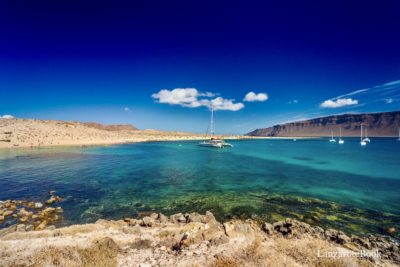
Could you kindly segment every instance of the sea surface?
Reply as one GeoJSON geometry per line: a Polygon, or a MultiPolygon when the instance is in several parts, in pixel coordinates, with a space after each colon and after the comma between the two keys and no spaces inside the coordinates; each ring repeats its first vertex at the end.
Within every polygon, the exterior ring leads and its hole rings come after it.
{"type": "Polygon", "coordinates": [[[269,140],[242,140],[230,141],[235,147],[224,149],[216,149],[197,146],[198,141],[155,142],[81,148],[77,147],[5,150],[0,151],[0,200],[13,199],[25,199],[37,201],[46,201],[49,190],[55,190],[65,200],[60,204],[64,209],[62,225],[91,222],[99,219],[117,219],[140,216],[155,210],[167,214],[192,211],[203,212],[210,210],[221,220],[236,218],[252,218],[256,220],[273,222],[288,217],[300,219],[311,224],[342,229],[348,233],[365,234],[369,233],[384,234],[384,227],[400,227],[400,142],[389,138],[375,138],[365,147],[361,147],[358,139],[347,138],[343,145],[329,143],[327,139],[269,140]]]}

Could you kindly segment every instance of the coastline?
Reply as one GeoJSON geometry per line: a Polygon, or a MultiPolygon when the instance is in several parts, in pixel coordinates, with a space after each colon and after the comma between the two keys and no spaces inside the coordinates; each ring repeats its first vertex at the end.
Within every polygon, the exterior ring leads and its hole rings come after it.
{"type": "Polygon", "coordinates": [[[400,262],[399,244],[394,241],[372,235],[365,238],[347,235],[340,231],[311,226],[293,219],[288,219],[271,224],[267,223],[260,224],[252,220],[232,220],[222,223],[218,222],[210,211],[203,215],[193,212],[184,214],[180,213],[167,217],[161,213],[152,213],[139,219],[127,218],[123,220],[99,220],[95,223],[69,226],[56,229],[52,227],[37,231],[28,231],[15,225],[0,231],[0,266],[9,266],[33,264],[37,266],[94,266],[124,266],[283,266],[398,266],[400,262]]]}

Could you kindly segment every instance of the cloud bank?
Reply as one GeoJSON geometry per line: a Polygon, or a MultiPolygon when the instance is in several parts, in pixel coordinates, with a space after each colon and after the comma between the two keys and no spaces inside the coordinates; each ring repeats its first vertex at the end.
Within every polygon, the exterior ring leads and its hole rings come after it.
{"type": "Polygon", "coordinates": [[[217,97],[213,99],[209,99],[216,96],[216,93],[207,92],[203,93],[199,92],[196,88],[176,88],[172,90],[163,89],[156,93],[152,94],[152,98],[157,100],[158,103],[162,103],[172,105],[178,105],[184,107],[192,108],[203,107],[213,108],[215,110],[222,110],[237,111],[245,107],[243,103],[235,103],[235,99],[226,99],[221,97],[217,97]]]}
{"type": "Polygon", "coordinates": [[[357,105],[358,104],[358,100],[354,100],[351,98],[339,98],[341,99],[331,100],[327,100],[323,102],[322,102],[320,106],[324,108],[337,108],[347,106],[357,105]]]}
{"type": "Polygon", "coordinates": [[[251,91],[252,92],[247,93],[244,98],[243,101],[252,102],[256,102],[256,101],[260,102],[264,102],[264,101],[268,100],[268,95],[265,93],[258,93],[258,94],[251,91]]]}

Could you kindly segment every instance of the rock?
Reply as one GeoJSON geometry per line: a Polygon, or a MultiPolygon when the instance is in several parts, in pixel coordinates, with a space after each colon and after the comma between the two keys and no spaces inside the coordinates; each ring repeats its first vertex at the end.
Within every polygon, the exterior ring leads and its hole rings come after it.
{"type": "Polygon", "coordinates": [[[24,223],[28,221],[28,217],[24,216],[26,217],[20,217],[19,220],[20,223],[24,223]]]}
{"type": "Polygon", "coordinates": [[[396,228],[394,227],[388,227],[384,229],[385,232],[390,235],[394,235],[396,232],[396,228]]]}
{"type": "Polygon", "coordinates": [[[25,230],[27,231],[31,231],[35,229],[34,228],[33,225],[29,224],[25,226],[25,230]]]}
{"type": "Polygon", "coordinates": [[[272,235],[273,233],[274,229],[272,225],[273,224],[268,223],[264,223],[262,226],[262,230],[268,234],[268,235],[272,235]]]}
{"type": "Polygon", "coordinates": [[[5,217],[2,215],[0,215],[0,223],[4,221],[5,217]]]}
{"type": "Polygon", "coordinates": [[[191,222],[202,222],[204,221],[203,216],[195,212],[188,214],[184,217],[186,217],[186,222],[190,223],[191,222]]]}
{"type": "Polygon", "coordinates": [[[43,204],[39,202],[35,202],[37,203],[34,203],[34,208],[37,209],[41,209],[43,206],[43,204]]]}
{"type": "Polygon", "coordinates": [[[52,190],[50,191],[49,192],[50,195],[55,195],[56,191],[52,190]]]}
{"type": "Polygon", "coordinates": [[[368,239],[361,238],[357,236],[352,235],[351,237],[351,241],[355,244],[365,248],[370,249],[371,247],[371,245],[368,239]]]}
{"type": "Polygon", "coordinates": [[[178,214],[171,215],[170,217],[170,221],[173,223],[184,223],[186,222],[186,218],[185,217],[182,213],[178,213],[178,214]]]}
{"type": "Polygon", "coordinates": [[[211,211],[206,211],[206,213],[204,217],[203,216],[204,220],[203,223],[215,223],[217,222],[213,214],[214,213],[209,212],[211,211]]]}
{"type": "Polygon", "coordinates": [[[158,216],[157,220],[161,223],[165,223],[168,222],[168,217],[161,213],[159,213],[158,216]]]}
{"type": "Polygon", "coordinates": [[[328,229],[325,231],[325,235],[326,239],[337,243],[339,244],[343,244],[347,243],[351,241],[351,238],[349,237],[341,231],[339,231],[332,229],[328,229]]]}
{"type": "Polygon", "coordinates": [[[5,217],[9,216],[13,214],[13,211],[11,210],[6,210],[3,214],[4,218],[5,217]]]}
{"type": "Polygon", "coordinates": [[[45,220],[43,221],[38,225],[36,226],[35,230],[41,230],[45,229],[46,225],[47,227],[48,222],[45,220]]]}
{"type": "Polygon", "coordinates": [[[62,213],[63,211],[63,209],[61,207],[57,207],[55,211],[58,213],[62,213]]]}
{"type": "Polygon", "coordinates": [[[223,224],[223,225],[226,235],[230,237],[246,236],[247,237],[254,234],[254,230],[249,223],[240,221],[231,221],[229,222],[223,224]]]}
{"type": "Polygon", "coordinates": [[[32,219],[37,219],[39,216],[35,214],[33,214],[32,217],[32,219]]]}
{"type": "Polygon", "coordinates": [[[22,210],[21,208],[17,214],[19,217],[28,217],[32,215],[32,213],[27,211],[25,208],[22,208],[22,210]]]}
{"type": "Polygon", "coordinates": [[[145,216],[144,218],[143,216],[142,222],[140,224],[141,226],[150,227],[154,226],[156,223],[155,219],[149,216],[145,216]]]}
{"type": "Polygon", "coordinates": [[[19,232],[25,232],[26,231],[25,226],[24,224],[18,224],[16,227],[16,231],[19,232]]]}
{"type": "Polygon", "coordinates": [[[158,214],[156,213],[151,213],[150,216],[152,218],[155,220],[158,218],[158,214]]]}
{"type": "Polygon", "coordinates": [[[54,225],[52,225],[45,228],[47,230],[55,230],[56,228],[56,226],[54,225]]]}
{"type": "Polygon", "coordinates": [[[49,207],[45,209],[42,211],[44,214],[50,214],[55,212],[56,210],[56,209],[52,207],[49,207]]]}
{"type": "Polygon", "coordinates": [[[50,199],[49,198],[46,202],[46,204],[52,204],[56,202],[56,200],[55,196],[51,196],[50,199]]]}
{"type": "Polygon", "coordinates": [[[340,244],[345,244],[350,242],[351,240],[352,239],[343,233],[339,233],[336,238],[336,242],[340,244]]]}

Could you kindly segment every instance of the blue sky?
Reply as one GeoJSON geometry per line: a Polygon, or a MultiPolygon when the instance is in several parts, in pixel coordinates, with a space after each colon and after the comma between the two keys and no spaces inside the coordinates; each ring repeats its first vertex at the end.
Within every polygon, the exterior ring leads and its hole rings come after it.
{"type": "Polygon", "coordinates": [[[222,133],[241,133],[283,122],[347,112],[370,112],[400,110],[400,20],[398,14],[400,7],[399,1],[278,1],[186,1],[47,1],[2,1],[0,12],[0,115],[11,114],[17,117],[29,118],[92,121],[107,123],[130,123],[140,128],[202,132],[206,130],[209,117],[208,109],[212,103],[219,109],[216,113],[216,131],[222,133]],[[243,101],[249,91],[257,94],[247,99],[260,101],[243,101]]]}

